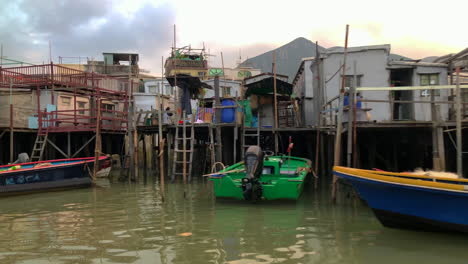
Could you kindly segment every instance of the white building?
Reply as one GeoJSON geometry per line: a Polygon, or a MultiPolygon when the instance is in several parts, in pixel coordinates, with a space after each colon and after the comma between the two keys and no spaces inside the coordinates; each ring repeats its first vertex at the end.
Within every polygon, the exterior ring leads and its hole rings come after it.
{"type": "MultiPolygon", "coordinates": [[[[356,75],[357,87],[419,86],[426,85],[447,85],[447,64],[441,63],[431,63],[415,61],[396,61],[390,59],[390,45],[377,45],[373,46],[355,47],[348,48],[346,68],[346,87],[350,87],[354,82],[354,75],[356,75]],[[357,68],[354,70],[354,63],[357,68]]],[[[317,122],[317,112],[320,106],[339,95],[341,84],[343,56],[343,48],[333,48],[320,55],[320,67],[316,68],[314,62],[315,58],[304,58],[293,81],[295,96],[301,99],[302,122],[307,126],[315,126],[317,122]],[[318,106],[318,81],[324,88],[322,101],[318,106]],[[318,78],[318,71],[322,72],[323,79],[318,78]]],[[[362,104],[362,108],[367,110],[368,121],[382,122],[403,120],[420,121],[431,121],[431,104],[407,104],[383,102],[367,102],[362,104]]],[[[431,101],[430,94],[427,90],[415,90],[413,91],[365,91],[360,94],[363,99],[374,100],[400,100],[431,101]]],[[[448,101],[449,90],[436,90],[435,101],[448,101]]],[[[440,114],[443,120],[448,119],[448,105],[443,103],[440,107],[440,114]]],[[[334,100],[335,108],[338,100],[334,100]]]]}
{"type": "Polygon", "coordinates": [[[140,85],[136,92],[133,93],[135,101],[136,111],[148,111],[152,109],[159,109],[159,96],[161,95],[163,99],[163,108],[169,107],[174,110],[173,103],[174,105],[174,87],[170,86],[169,82],[165,79],[161,80],[161,78],[157,78],[153,79],[144,81],[144,85],[140,85]]]}

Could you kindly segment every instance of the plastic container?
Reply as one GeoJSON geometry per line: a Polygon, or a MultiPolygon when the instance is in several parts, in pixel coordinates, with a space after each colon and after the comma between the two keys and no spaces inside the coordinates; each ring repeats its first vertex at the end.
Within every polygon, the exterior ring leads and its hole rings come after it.
{"type": "MultiPolygon", "coordinates": [[[[233,123],[235,119],[235,114],[236,108],[223,108],[221,112],[221,123],[233,123]]],[[[222,106],[233,106],[235,105],[235,101],[231,99],[223,99],[221,103],[222,106]]]]}

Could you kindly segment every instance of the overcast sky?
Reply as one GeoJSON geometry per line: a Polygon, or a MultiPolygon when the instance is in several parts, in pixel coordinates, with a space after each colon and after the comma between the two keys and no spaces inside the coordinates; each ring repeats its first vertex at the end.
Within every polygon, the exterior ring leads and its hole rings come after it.
{"type": "MultiPolygon", "coordinates": [[[[219,0],[80,0],[0,0],[0,41],[3,45],[4,57],[35,63],[49,62],[49,40],[51,44],[53,61],[58,63],[58,57],[87,57],[102,60],[102,52],[134,52],[140,54],[140,66],[160,76],[161,56],[168,57],[173,40],[173,25],[177,24],[177,47],[191,44],[193,48],[205,46],[211,53],[210,64],[221,65],[220,51],[224,53],[225,67],[233,67],[240,56],[244,59],[254,56],[287,43],[298,37],[305,37],[325,47],[344,45],[344,32],[346,23],[350,24],[349,46],[391,44],[393,53],[415,58],[458,52],[468,46],[468,34],[464,33],[468,1],[417,1],[413,0],[371,1],[360,0],[346,1],[277,1],[247,0],[225,1],[219,0]]],[[[63,62],[77,62],[77,59],[70,59],[63,62]]]]}

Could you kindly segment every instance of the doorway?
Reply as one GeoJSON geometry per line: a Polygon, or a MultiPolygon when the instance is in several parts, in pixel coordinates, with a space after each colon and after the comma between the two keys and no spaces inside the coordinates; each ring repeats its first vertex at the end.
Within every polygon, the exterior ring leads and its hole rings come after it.
{"type": "MultiPolygon", "coordinates": [[[[393,87],[412,86],[413,69],[404,68],[406,69],[392,69],[390,75],[390,82],[393,87]]],[[[414,108],[412,103],[393,103],[393,112],[392,114],[393,120],[399,121],[410,120],[414,120],[414,108]]],[[[413,100],[413,91],[392,91],[392,95],[394,100],[410,101],[413,100]]]]}

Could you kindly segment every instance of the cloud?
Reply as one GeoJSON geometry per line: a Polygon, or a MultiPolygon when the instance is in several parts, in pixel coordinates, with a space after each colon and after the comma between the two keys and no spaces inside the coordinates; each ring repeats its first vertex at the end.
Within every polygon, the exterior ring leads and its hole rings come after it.
{"type": "Polygon", "coordinates": [[[7,10],[0,11],[0,39],[4,46],[4,52],[6,56],[36,63],[47,61],[49,52],[48,43],[51,42],[53,60],[58,63],[58,56],[73,57],[80,56],[101,59],[102,52],[134,52],[140,54],[140,65],[155,72],[160,72],[160,55],[168,52],[171,45],[172,29],[175,20],[175,10],[169,3],[157,6],[148,3],[141,6],[130,16],[112,8],[114,3],[110,0],[86,0],[82,1],[68,0],[55,0],[46,2],[30,0],[32,1],[14,1],[7,4],[7,10]]]}

